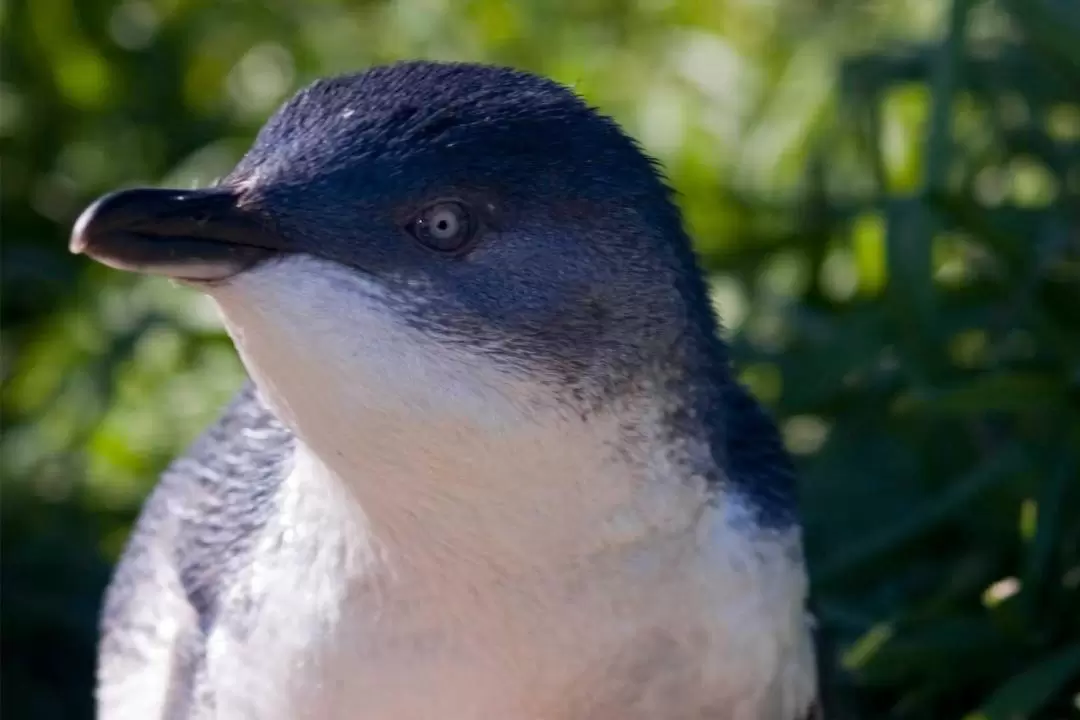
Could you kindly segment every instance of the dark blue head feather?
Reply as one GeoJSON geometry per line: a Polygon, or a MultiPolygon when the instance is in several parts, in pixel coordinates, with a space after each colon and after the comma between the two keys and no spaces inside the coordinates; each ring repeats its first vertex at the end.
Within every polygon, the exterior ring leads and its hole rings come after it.
{"type": "Polygon", "coordinates": [[[261,211],[298,249],[360,269],[390,289],[408,321],[445,339],[482,349],[497,361],[530,368],[584,408],[595,408],[648,383],[675,398],[668,424],[673,434],[702,436],[713,449],[714,466],[697,470],[752,496],[764,522],[790,523],[793,503],[790,465],[773,423],[732,376],[703,279],[671,193],[656,164],[611,120],[595,111],[567,88],[531,74],[489,66],[412,62],[316,82],[296,95],[265,125],[252,149],[226,182],[243,188],[248,205],[261,211]],[[439,198],[460,198],[483,214],[484,233],[472,251],[456,258],[438,257],[404,238],[402,227],[419,208],[439,198]]]}

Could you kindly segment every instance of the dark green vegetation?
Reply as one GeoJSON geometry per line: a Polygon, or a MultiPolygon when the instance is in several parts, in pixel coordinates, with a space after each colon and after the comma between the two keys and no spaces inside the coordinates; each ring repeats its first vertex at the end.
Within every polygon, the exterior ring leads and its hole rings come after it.
{"type": "Polygon", "coordinates": [[[306,79],[402,57],[454,58],[512,63],[567,81],[627,125],[669,169],[706,263],[746,381],[775,411],[803,471],[801,489],[818,611],[829,638],[826,666],[843,718],[1065,718],[1076,711],[1080,672],[1080,6],[1075,0],[678,1],[403,0],[399,2],[198,2],[194,0],[11,0],[2,6],[0,108],[3,320],[2,691],[4,718],[89,718],[98,597],[141,499],[163,465],[211,419],[242,377],[231,348],[201,298],[163,282],[112,272],[66,253],[67,230],[82,206],[98,194],[124,185],[205,183],[228,170],[274,105],[306,79]]]}

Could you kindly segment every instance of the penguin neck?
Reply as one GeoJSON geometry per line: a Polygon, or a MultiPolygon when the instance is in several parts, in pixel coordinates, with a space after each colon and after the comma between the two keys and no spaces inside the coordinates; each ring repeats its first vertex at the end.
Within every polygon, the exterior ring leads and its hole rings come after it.
{"type": "MultiPolygon", "coordinates": [[[[330,265],[276,265],[248,272],[214,291],[228,329],[267,406],[296,434],[307,456],[292,486],[333,487],[363,518],[364,530],[403,563],[479,562],[506,571],[536,563],[574,563],[635,547],[648,547],[656,538],[691,534],[712,498],[705,477],[716,472],[709,442],[698,430],[704,425],[682,393],[696,390],[668,382],[666,372],[647,370],[602,403],[576,403],[545,370],[504,362],[483,348],[445,342],[404,322],[380,288],[330,265]],[[348,332],[340,331],[340,314],[348,313],[348,332]],[[678,428],[669,421],[681,413],[686,417],[678,428]],[[349,289],[345,295],[327,276],[349,289]]],[[[593,378],[594,396],[602,396],[603,378],[593,378]]]]}
{"type": "Polygon", "coordinates": [[[613,416],[582,418],[559,412],[533,412],[527,421],[498,428],[466,424],[459,417],[451,428],[434,416],[389,418],[381,414],[376,422],[354,416],[307,433],[303,422],[287,492],[321,494],[342,505],[341,519],[367,535],[399,573],[412,569],[416,574],[442,577],[448,568],[466,566],[469,572],[456,575],[474,584],[479,572],[502,578],[526,572],[540,576],[642,556],[670,546],[692,547],[711,498],[702,478],[688,474],[677,456],[686,450],[665,446],[663,436],[640,421],[624,422],[613,416]]]}

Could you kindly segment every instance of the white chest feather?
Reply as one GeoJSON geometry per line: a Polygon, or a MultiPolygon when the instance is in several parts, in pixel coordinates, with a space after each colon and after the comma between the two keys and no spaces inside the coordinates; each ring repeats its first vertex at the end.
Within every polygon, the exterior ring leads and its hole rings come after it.
{"type": "Polygon", "coordinates": [[[239,625],[223,624],[210,639],[208,677],[223,679],[214,687],[219,717],[314,718],[321,720],[426,720],[540,719],[795,720],[813,695],[813,666],[802,607],[802,570],[792,561],[793,538],[749,539],[729,529],[720,509],[701,519],[701,526],[639,543],[578,556],[544,556],[546,544],[534,544],[535,556],[516,557],[517,567],[508,567],[496,536],[490,554],[456,558],[453,548],[408,550],[381,544],[357,506],[324,466],[302,450],[276,521],[266,528],[258,555],[237,592],[259,598],[254,609],[239,625]]]}
{"type": "Polygon", "coordinates": [[[374,288],[323,265],[309,271],[272,266],[245,275],[217,295],[231,333],[268,402],[297,432],[301,442],[274,518],[263,531],[254,560],[236,587],[236,613],[214,631],[207,661],[219,718],[367,720],[797,720],[813,695],[814,672],[803,605],[806,590],[796,530],[772,535],[743,522],[737,499],[710,499],[702,482],[674,478],[663,451],[620,448],[622,417],[593,417],[587,421],[538,402],[543,389],[484,365],[482,358],[430,345],[397,322],[374,288]]]}

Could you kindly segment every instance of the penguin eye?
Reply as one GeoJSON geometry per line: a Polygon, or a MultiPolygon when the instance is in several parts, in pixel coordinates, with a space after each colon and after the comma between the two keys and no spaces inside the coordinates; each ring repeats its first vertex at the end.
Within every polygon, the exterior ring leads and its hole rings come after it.
{"type": "Polygon", "coordinates": [[[468,207],[457,201],[440,201],[432,204],[421,210],[407,226],[408,231],[415,239],[428,248],[439,252],[452,253],[465,249],[476,234],[476,224],[468,207]]]}

